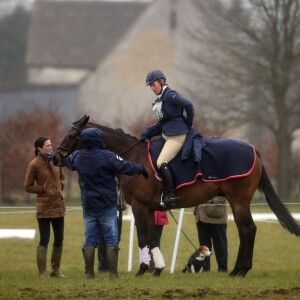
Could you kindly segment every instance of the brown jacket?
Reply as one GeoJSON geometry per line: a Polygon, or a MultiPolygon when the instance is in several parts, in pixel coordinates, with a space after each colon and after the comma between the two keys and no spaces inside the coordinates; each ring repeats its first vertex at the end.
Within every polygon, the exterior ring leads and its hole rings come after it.
{"type": "Polygon", "coordinates": [[[216,197],[203,204],[196,206],[194,210],[194,214],[195,216],[196,222],[200,221],[205,223],[216,224],[223,224],[227,223],[228,219],[228,209],[227,202],[226,198],[222,197],[216,197]]]}
{"type": "Polygon", "coordinates": [[[31,161],[28,166],[27,169],[25,181],[25,190],[30,193],[34,193],[37,194],[36,200],[37,218],[54,218],[61,217],[65,215],[65,203],[63,197],[61,193],[64,187],[64,182],[65,178],[61,168],[55,167],[52,161],[48,162],[47,158],[38,155],[38,156],[31,161]]]}

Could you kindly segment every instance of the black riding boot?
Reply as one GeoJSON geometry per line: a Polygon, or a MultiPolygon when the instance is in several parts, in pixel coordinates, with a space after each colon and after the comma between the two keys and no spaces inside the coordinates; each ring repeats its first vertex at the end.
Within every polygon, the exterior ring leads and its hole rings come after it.
{"type": "Polygon", "coordinates": [[[176,206],[176,200],[177,198],[175,194],[173,179],[171,172],[168,167],[167,163],[163,163],[160,168],[159,170],[161,175],[163,179],[163,183],[164,187],[161,204],[161,206],[167,207],[165,208],[169,209],[177,207],[176,206]]]}

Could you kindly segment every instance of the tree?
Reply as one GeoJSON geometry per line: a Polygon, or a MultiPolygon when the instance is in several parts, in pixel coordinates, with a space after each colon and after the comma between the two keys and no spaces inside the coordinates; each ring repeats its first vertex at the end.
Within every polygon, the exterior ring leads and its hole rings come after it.
{"type": "Polygon", "coordinates": [[[27,34],[29,26],[30,16],[29,12],[26,11],[19,5],[12,14],[4,16],[0,20],[0,41],[1,39],[0,48],[0,87],[14,87],[22,85],[26,82],[26,68],[25,61],[27,42],[27,34]]]}
{"type": "Polygon", "coordinates": [[[198,98],[202,108],[202,115],[215,122],[222,122],[227,127],[248,124],[256,126],[260,135],[263,127],[273,134],[278,154],[278,167],[277,178],[279,195],[286,199],[290,196],[291,188],[291,146],[294,131],[300,127],[299,119],[300,107],[299,79],[300,63],[300,2],[292,0],[234,0],[228,1],[214,0],[206,1],[192,0],[192,10],[188,12],[185,35],[187,39],[187,45],[193,40],[192,47],[182,49],[187,61],[180,70],[188,70],[189,87],[198,98]]]}
{"type": "Polygon", "coordinates": [[[62,136],[59,127],[61,123],[60,118],[47,112],[37,112],[31,115],[21,114],[15,118],[1,125],[2,129],[0,133],[0,161],[2,182],[0,182],[2,194],[0,198],[8,202],[18,199],[20,195],[25,194],[24,187],[24,182],[26,171],[27,164],[34,158],[34,141],[39,136],[46,136],[50,138],[53,145],[57,145],[58,140],[62,136]]]}

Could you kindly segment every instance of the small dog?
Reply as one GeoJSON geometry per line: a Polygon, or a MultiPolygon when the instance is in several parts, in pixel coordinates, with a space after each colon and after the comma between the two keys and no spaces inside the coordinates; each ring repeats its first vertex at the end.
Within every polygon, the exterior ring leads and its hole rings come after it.
{"type": "Polygon", "coordinates": [[[191,255],[182,272],[187,273],[185,272],[192,273],[200,273],[203,271],[203,267],[205,263],[204,261],[205,257],[210,257],[212,254],[208,247],[206,246],[200,246],[200,248],[198,249],[191,255]]]}

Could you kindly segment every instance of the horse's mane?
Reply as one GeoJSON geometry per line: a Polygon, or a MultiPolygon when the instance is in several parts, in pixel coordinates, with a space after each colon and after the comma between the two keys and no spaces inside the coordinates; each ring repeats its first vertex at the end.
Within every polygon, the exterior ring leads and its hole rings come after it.
{"type": "Polygon", "coordinates": [[[94,123],[90,122],[89,121],[86,125],[93,127],[99,128],[100,129],[104,129],[106,131],[115,135],[119,135],[121,134],[136,140],[138,140],[138,138],[125,132],[122,128],[116,128],[114,129],[109,127],[94,123]]]}

